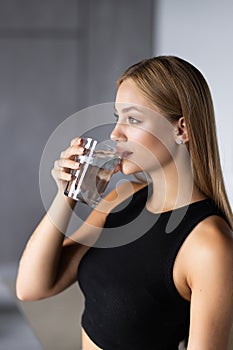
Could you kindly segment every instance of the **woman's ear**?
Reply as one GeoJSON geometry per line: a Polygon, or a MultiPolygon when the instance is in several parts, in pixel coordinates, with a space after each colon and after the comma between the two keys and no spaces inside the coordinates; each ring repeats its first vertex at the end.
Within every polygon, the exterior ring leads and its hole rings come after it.
{"type": "Polygon", "coordinates": [[[178,120],[176,130],[177,131],[177,135],[179,138],[179,140],[182,141],[178,143],[187,143],[189,141],[187,129],[184,117],[182,117],[178,120]]]}

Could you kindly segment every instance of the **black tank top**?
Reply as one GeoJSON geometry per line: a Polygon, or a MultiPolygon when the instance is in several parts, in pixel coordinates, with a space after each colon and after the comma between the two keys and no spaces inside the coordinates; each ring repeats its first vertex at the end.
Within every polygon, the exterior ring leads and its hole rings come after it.
{"type": "Polygon", "coordinates": [[[208,199],[196,202],[174,210],[157,214],[153,214],[145,209],[148,193],[147,187],[135,193],[130,202],[125,201],[112,212],[107,217],[103,231],[95,247],[90,248],[81,261],[78,270],[78,281],[85,298],[85,306],[82,318],[82,325],[85,331],[95,344],[105,350],[177,350],[179,342],[188,336],[190,303],[182,298],[175,287],[173,279],[173,266],[179,249],[193,228],[205,218],[211,215],[222,215],[212,201],[208,199]],[[122,244],[122,237],[127,237],[124,245],[118,246],[113,239],[118,233],[122,244]]]}

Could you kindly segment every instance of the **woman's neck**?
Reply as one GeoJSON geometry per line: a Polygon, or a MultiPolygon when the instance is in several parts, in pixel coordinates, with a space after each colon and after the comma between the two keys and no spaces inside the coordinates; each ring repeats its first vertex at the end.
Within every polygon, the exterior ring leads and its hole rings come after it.
{"type": "Polygon", "coordinates": [[[206,197],[197,187],[194,182],[190,164],[182,164],[182,166],[177,167],[176,163],[172,162],[161,170],[149,174],[152,180],[153,190],[152,194],[147,204],[147,209],[152,212],[159,213],[164,211],[168,211],[206,198],[206,197]]]}

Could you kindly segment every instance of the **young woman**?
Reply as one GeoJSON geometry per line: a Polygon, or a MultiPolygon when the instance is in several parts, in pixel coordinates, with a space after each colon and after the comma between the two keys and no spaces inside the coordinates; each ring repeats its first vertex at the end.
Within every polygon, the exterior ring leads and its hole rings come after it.
{"type": "Polygon", "coordinates": [[[58,192],[48,212],[38,226],[29,241],[20,262],[17,280],[17,295],[22,300],[36,300],[54,295],[62,291],[76,281],[78,272],[78,280],[85,297],[85,308],[82,319],[83,333],[83,349],[126,350],[152,349],[159,350],[175,350],[182,339],[187,339],[187,350],[226,350],[233,318],[233,241],[232,236],[233,220],[223,181],[217,144],[212,100],[206,81],[198,70],[186,61],[172,56],[161,56],[141,61],[127,69],[119,79],[115,104],[117,123],[110,137],[117,141],[118,149],[122,154],[121,171],[125,174],[147,173],[150,179],[150,185],[138,182],[124,183],[107,195],[72,238],[63,238],[75,202],[63,195],[65,183],[71,178],[69,171],[79,167],[72,157],[84,153],[81,138],[74,139],[70,146],[55,163],[52,174],[58,186],[58,192]]]}

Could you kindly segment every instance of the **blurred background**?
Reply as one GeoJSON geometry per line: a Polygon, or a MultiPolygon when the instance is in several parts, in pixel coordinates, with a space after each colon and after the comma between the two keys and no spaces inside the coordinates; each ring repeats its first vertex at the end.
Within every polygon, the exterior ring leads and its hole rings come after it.
{"type": "Polygon", "coordinates": [[[41,156],[46,143],[51,134],[64,119],[84,108],[97,104],[114,101],[117,79],[125,68],[141,59],[162,54],[177,55],[189,61],[202,71],[210,86],[213,96],[216,113],[217,129],[223,169],[230,201],[233,206],[233,112],[232,108],[233,74],[233,23],[232,19],[233,5],[232,0],[198,0],[194,1],[180,0],[6,0],[0,0],[0,111],[1,189],[0,220],[1,224],[0,267],[0,349],[6,350],[37,349],[51,350],[56,349],[80,349],[80,320],[83,304],[82,296],[77,285],[58,295],[45,301],[33,302],[18,302],[15,297],[14,286],[18,262],[23,249],[31,233],[45,212],[40,195],[39,182],[39,169],[41,156]]]}

